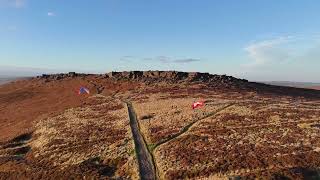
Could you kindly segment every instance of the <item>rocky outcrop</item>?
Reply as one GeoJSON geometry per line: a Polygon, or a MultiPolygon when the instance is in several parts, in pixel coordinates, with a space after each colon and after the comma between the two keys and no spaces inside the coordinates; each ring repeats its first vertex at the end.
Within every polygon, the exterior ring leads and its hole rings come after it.
{"type": "MultiPolygon", "coordinates": [[[[261,83],[249,82],[244,79],[240,79],[230,76],[196,72],[163,71],[126,71],[122,72],[111,72],[109,73],[96,75],[82,74],[71,72],[64,74],[43,74],[42,76],[38,76],[37,78],[46,82],[58,81],[64,79],[70,79],[79,77],[84,78],[88,76],[102,80],[103,79],[109,79],[113,81],[118,81],[121,85],[121,81],[129,81],[142,82],[148,85],[159,83],[166,83],[169,85],[174,85],[194,83],[199,84],[217,89],[231,90],[240,91],[240,90],[256,92],[261,94],[278,95],[301,97],[320,98],[319,91],[315,90],[295,88],[291,87],[285,87],[269,85],[261,83]]],[[[93,84],[96,89],[98,93],[103,91],[104,87],[98,83],[94,82],[93,84]]]]}
{"type": "Polygon", "coordinates": [[[87,74],[81,74],[74,72],[69,72],[69,73],[51,74],[44,74],[41,76],[37,76],[38,79],[53,80],[59,80],[67,78],[83,77],[87,76],[87,74]]]}
{"type": "Polygon", "coordinates": [[[184,82],[197,82],[214,83],[225,84],[244,83],[249,81],[242,79],[238,79],[231,76],[211,74],[207,73],[191,72],[167,71],[128,71],[130,72],[125,71],[123,72],[111,72],[106,75],[110,78],[112,78],[118,80],[135,80],[147,82],[159,82],[164,81],[173,83],[184,82]]]}
{"type": "MultiPolygon", "coordinates": [[[[227,87],[225,86],[232,87],[234,86],[239,87],[243,87],[249,81],[242,79],[238,79],[231,76],[205,73],[195,72],[190,72],[168,71],[125,71],[121,72],[111,72],[104,74],[98,76],[104,78],[108,78],[112,79],[116,81],[123,80],[129,80],[143,82],[148,83],[154,83],[163,82],[175,84],[175,83],[192,82],[199,82],[209,84],[210,86],[214,86],[218,87],[222,86],[227,87]]],[[[45,81],[59,80],[67,78],[84,77],[88,74],[79,74],[74,72],[70,72],[66,74],[52,74],[50,75],[44,74],[38,78],[47,80],[45,81]]]]}

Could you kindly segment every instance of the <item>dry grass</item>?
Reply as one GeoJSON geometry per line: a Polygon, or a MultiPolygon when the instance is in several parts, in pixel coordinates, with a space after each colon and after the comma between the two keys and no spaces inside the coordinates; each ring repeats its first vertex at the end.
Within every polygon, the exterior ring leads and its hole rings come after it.
{"type": "Polygon", "coordinates": [[[298,126],[298,127],[303,129],[307,129],[311,128],[311,125],[313,124],[307,123],[301,123],[296,125],[298,126]]]}
{"type": "MultiPolygon", "coordinates": [[[[134,147],[126,109],[123,105],[121,101],[99,96],[94,96],[88,101],[88,105],[82,107],[69,109],[60,115],[49,118],[45,118],[41,120],[35,125],[35,129],[32,140],[29,144],[33,151],[28,155],[35,158],[31,161],[42,162],[51,162],[48,168],[55,169],[57,172],[62,171],[72,171],[72,168],[82,168],[83,174],[98,171],[97,177],[102,176],[106,176],[116,178],[120,177],[124,178],[137,179],[138,175],[136,160],[133,153],[134,147]]],[[[42,169],[37,173],[45,173],[46,169],[42,169]]]]}
{"type": "Polygon", "coordinates": [[[133,103],[135,109],[138,115],[139,121],[142,129],[149,143],[155,144],[177,133],[184,127],[193,122],[226,105],[228,102],[221,100],[213,100],[214,103],[209,103],[202,108],[197,109],[193,110],[191,106],[193,102],[198,100],[201,98],[181,98],[169,99],[157,98],[160,96],[150,96],[148,101],[142,103],[136,102],[133,103]],[[146,119],[146,115],[148,118],[146,119]]]}
{"type": "Polygon", "coordinates": [[[6,179],[22,179],[28,177],[39,179],[50,177],[57,179],[68,177],[72,179],[83,179],[89,177],[93,179],[107,178],[139,179],[138,167],[134,151],[132,137],[129,125],[127,110],[120,100],[113,99],[131,100],[139,119],[140,126],[150,148],[153,152],[158,169],[162,179],[220,179],[244,177],[249,179],[260,178],[270,179],[280,177],[287,177],[293,179],[302,179],[304,171],[320,167],[320,107],[320,101],[313,101],[302,98],[289,97],[270,94],[261,95],[257,92],[244,92],[236,90],[223,90],[202,84],[177,84],[169,85],[164,82],[148,85],[141,83],[117,82],[96,78],[77,79],[74,81],[64,80],[60,83],[54,82],[45,83],[36,81],[23,87],[27,92],[17,90],[24,82],[11,86],[0,88],[2,115],[3,132],[0,139],[13,139],[0,144],[0,177],[6,179]],[[99,94],[89,98],[80,97],[76,100],[74,93],[64,87],[78,88],[82,84],[94,88],[96,84],[105,88],[100,92],[108,97],[99,94]],[[17,141],[12,138],[25,131],[33,131],[31,139],[17,141]],[[191,103],[199,100],[206,100],[206,106],[192,111],[191,103]],[[215,114],[206,116],[229,104],[235,104],[215,114]],[[64,93],[58,95],[50,93],[54,90],[64,93]],[[54,112],[49,116],[48,111],[54,112]]]}
{"type": "MultiPolygon", "coordinates": [[[[287,177],[298,178],[301,176],[293,173],[290,169],[301,167],[320,167],[319,148],[320,130],[318,126],[320,114],[320,108],[316,106],[311,102],[303,101],[293,104],[293,100],[289,99],[258,99],[256,96],[254,100],[237,101],[237,104],[219,112],[214,116],[202,120],[194,124],[187,132],[155,149],[154,153],[159,171],[163,179],[175,179],[180,178],[197,179],[201,178],[205,179],[216,178],[235,177],[239,176],[252,178],[261,177],[271,178],[276,177],[278,173],[284,173],[287,177]],[[303,103],[309,103],[305,106],[303,103]]],[[[148,138],[148,142],[153,144],[166,137],[176,132],[194,119],[199,118],[206,113],[217,109],[217,105],[204,108],[194,113],[188,105],[196,99],[191,98],[159,99],[151,96],[148,100],[141,103],[135,103],[134,106],[137,110],[137,114],[141,116],[151,114],[155,115],[149,120],[139,120],[148,138]],[[155,132],[150,131],[157,128],[155,132]]],[[[222,99],[214,99],[213,102],[232,102],[224,98],[222,99]]]]}

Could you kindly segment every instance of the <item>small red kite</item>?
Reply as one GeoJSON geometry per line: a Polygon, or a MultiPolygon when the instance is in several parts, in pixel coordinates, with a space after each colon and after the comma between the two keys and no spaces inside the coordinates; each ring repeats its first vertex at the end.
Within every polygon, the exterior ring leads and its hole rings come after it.
{"type": "Polygon", "coordinates": [[[197,101],[199,102],[194,102],[192,105],[192,109],[197,109],[195,108],[203,107],[205,105],[203,101],[197,101]]]}

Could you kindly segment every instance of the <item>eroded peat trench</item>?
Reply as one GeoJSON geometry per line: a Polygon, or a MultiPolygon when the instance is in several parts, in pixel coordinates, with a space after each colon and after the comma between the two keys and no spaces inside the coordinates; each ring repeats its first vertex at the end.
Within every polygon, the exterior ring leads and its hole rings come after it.
{"type": "Polygon", "coordinates": [[[156,167],[153,161],[153,157],[151,153],[150,153],[145,140],[140,131],[140,128],[137,119],[137,117],[131,103],[130,102],[126,102],[128,109],[129,119],[130,121],[130,125],[133,137],[135,146],[135,150],[138,161],[139,168],[139,172],[141,180],[152,180],[157,179],[156,167]]]}

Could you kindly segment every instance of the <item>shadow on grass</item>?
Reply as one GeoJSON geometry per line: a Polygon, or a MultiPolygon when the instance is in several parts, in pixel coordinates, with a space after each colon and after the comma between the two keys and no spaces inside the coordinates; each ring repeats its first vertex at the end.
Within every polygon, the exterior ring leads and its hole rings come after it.
{"type": "Polygon", "coordinates": [[[81,163],[80,166],[81,170],[85,172],[88,171],[92,171],[96,172],[100,175],[102,176],[106,176],[111,177],[115,175],[116,167],[117,166],[113,166],[105,164],[104,164],[100,158],[101,157],[94,157],[96,158],[91,158],[81,163]]]}

